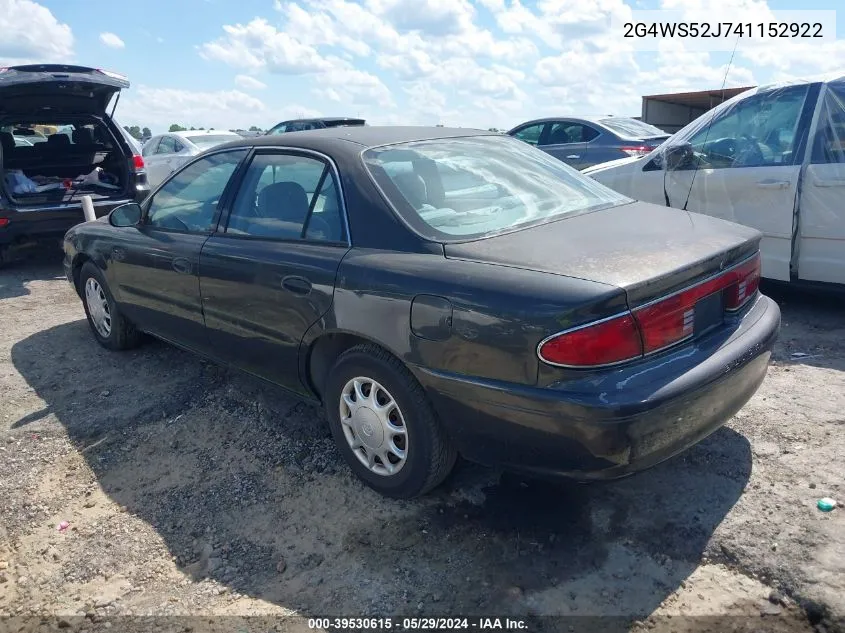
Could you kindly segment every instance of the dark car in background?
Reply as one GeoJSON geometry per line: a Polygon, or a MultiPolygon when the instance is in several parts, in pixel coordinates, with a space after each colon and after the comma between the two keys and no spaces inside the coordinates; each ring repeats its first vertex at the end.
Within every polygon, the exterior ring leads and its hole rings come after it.
{"type": "Polygon", "coordinates": [[[536,474],[589,480],[624,476],[663,461],[716,430],[744,405],[763,381],[781,318],[777,304],[758,292],[760,232],[722,220],[630,200],[527,145],[504,135],[445,128],[348,127],[238,140],[201,154],[168,178],[146,201],[117,208],[108,217],[74,226],[65,237],[65,274],[81,297],[93,336],[103,346],[117,351],[137,344],[143,331],[322,403],[338,448],[358,477],[385,495],[407,498],[429,491],[448,475],[459,453],[472,460],[536,474]]]}
{"type": "Polygon", "coordinates": [[[107,111],[109,104],[121,90],[130,87],[126,78],[111,72],[78,66],[41,64],[0,68],[0,248],[0,264],[12,260],[23,250],[44,241],[59,243],[65,232],[84,218],[80,200],[81,195],[91,195],[96,215],[101,216],[126,202],[142,200],[149,192],[144,163],[137,145],[107,111]],[[92,175],[83,182],[80,177],[92,175]]]}
{"type": "Polygon", "coordinates": [[[577,118],[566,117],[541,119],[526,122],[510,130],[507,134],[535,146],[577,169],[581,170],[596,164],[627,157],[646,155],[671,136],[658,128],[633,118],[621,117],[577,118]]]}
{"type": "Polygon", "coordinates": [[[326,117],[322,118],[298,119],[281,122],[273,127],[264,134],[267,135],[275,135],[290,132],[302,131],[350,126],[364,126],[366,123],[365,119],[344,117],[326,117]]]}

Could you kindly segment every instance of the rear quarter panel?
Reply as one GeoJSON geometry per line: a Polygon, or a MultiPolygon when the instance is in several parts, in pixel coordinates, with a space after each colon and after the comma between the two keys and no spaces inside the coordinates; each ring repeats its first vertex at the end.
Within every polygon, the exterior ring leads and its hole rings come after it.
{"type": "Polygon", "coordinates": [[[546,336],[571,326],[624,310],[626,306],[624,292],[616,287],[559,275],[446,258],[440,253],[399,253],[357,248],[350,251],[340,266],[332,309],[320,326],[308,332],[305,343],[310,346],[320,335],[330,332],[352,333],[380,344],[410,366],[423,366],[434,370],[523,384],[536,384],[538,371],[537,345],[546,336]],[[419,336],[411,330],[411,307],[414,296],[431,295],[448,300],[452,307],[448,331],[442,340],[430,340],[419,336]]]}

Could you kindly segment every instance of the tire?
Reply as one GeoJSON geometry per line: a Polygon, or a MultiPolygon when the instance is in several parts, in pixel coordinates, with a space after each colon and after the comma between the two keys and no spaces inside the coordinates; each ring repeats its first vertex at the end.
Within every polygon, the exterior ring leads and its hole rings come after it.
{"type": "Polygon", "coordinates": [[[136,347],[140,344],[142,335],[122,314],[109,289],[104,276],[98,267],[91,262],[86,262],[81,269],[79,280],[79,288],[89,327],[98,343],[109,350],[124,350],[136,347]],[[104,302],[102,307],[97,305],[98,300],[104,302]]]}
{"type": "Polygon", "coordinates": [[[457,458],[457,453],[438,420],[421,386],[401,362],[378,346],[364,343],[349,349],[338,358],[328,377],[323,399],[331,432],[340,451],[355,474],[370,487],[388,497],[410,499],[426,493],[441,483],[451,471],[457,458]],[[360,400],[356,393],[366,396],[366,404],[357,415],[350,404],[344,397],[360,400]],[[370,456],[381,449],[362,444],[377,445],[381,437],[383,452],[391,466],[385,466],[383,456],[373,460],[370,456]],[[393,403],[382,409],[370,400],[374,387],[379,406],[392,399],[393,403]],[[404,460],[387,448],[391,444],[405,454],[404,460]],[[357,391],[354,384],[358,378],[361,390],[357,391]],[[404,427],[404,434],[396,431],[404,427]],[[382,411],[381,416],[372,411],[382,411]],[[360,448],[352,448],[356,442],[360,448]]]}

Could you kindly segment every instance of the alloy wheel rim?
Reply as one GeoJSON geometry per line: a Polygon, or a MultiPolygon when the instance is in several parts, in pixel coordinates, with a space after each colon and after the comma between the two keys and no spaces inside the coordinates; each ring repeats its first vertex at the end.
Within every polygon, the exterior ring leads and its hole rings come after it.
{"type": "Polygon", "coordinates": [[[355,377],[348,381],[341,392],[339,407],[341,426],[348,445],[360,463],[373,473],[383,476],[391,476],[397,474],[407,462],[408,441],[406,425],[400,408],[394,398],[384,386],[371,378],[365,377],[355,377]]]}
{"type": "Polygon", "coordinates": [[[108,338],[111,331],[111,318],[109,304],[103,289],[97,280],[92,277],[86,280],[85,291],[86,302],[91,320],[97,332],[104,338],[108,338]]]}

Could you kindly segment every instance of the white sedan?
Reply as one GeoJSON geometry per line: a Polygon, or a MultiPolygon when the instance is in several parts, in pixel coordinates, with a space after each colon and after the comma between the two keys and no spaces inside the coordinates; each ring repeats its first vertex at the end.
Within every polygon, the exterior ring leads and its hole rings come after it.
{"type": "Polygon", "coordinates": [[[241,139],[241,136],[234,132],[211,130],[173,132],[152,137],[143,147],[142,153],[151,187],[155,187],[161,182],[173,171],[187,162],[193,157],[204,151],[221,144],[241,139]]]}
{"type": "Polygon", "coordinates": [[[772,279],[795,282],[845,284],[845,77],[839,76],[756,88],[741,94],[711,110],[675,134],[659,148],[642,157],[613,161],[586,169],[583,173],[632,198],[684,209],[726,219],[758,229],[764,236],[761,244],[762,276],[772,279]]]}

